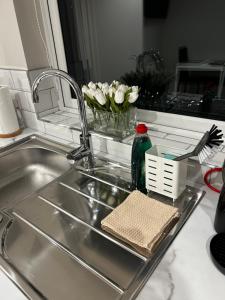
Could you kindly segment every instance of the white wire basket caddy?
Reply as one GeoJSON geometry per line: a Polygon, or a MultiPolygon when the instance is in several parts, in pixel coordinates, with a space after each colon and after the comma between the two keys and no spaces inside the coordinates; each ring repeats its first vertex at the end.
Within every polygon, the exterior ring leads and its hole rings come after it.
{"type": "Polygon", "coordinates": [[[160,146],[154,146],[147,151],[146,150],[145,157],[146,187],[147,191],[153,191],[164,195],[170,198],[172,198],[174,202],[181,194],[185,190],[186,186],[187,174],[187,159],[180,161],[174,161],[173,158],[182,155],[177,149],[160,146]]]}

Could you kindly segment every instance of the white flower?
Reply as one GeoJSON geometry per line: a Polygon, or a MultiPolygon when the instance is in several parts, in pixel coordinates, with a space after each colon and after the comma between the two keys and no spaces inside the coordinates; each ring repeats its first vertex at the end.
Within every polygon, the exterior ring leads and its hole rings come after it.
{"type": "Polygon", "coordinates": [[[100,82],[97,83],[97,84],[99,88],[103,88],[102,87],[103,84],[100,82]]]}
{"type": "Polygon", "coordinates": [[[106,98],[103,93],[100,89],[98,89],[96,90],[94,95],[96,99],[100,105],[105,105],[106,103],[106,98]]]}
{"type": "Polygon", "coordinates": [[[102,91],[104,95],[107,95],[109,92],[109,87],[105,86],[106,87],[102,87],[102,91]]]}
{"type": "Polygon", "coordinates": [[[92,89],[89,89],[85,84],[82,88],[83,95],[84,94],[85,94],[91,99],[93,99],[94,94],[92,89]]]}
{"type": "Polygon", "coordinates": [[[120,82],[115,80],[114,80],[111,85],[112,86],[118,87],[120,84],[120,82]]]}
{"type": "Polygon", "coordinates": [[[91,82],[88,83],[88,87],[94,90],[96,90],[96,84],[91,81],[91,82]]]}
{"type": "Polygon", "coordinates": [[[109,88],[109,84],[106,82],[104,83],[103,83],[101,88],[103,89],[108,88],[109,88]]]}
{"type": "Polygon", "coordinates": [[[102,84],[101,89],[104,95],[108,94],[109,92],[109,84],[106,82],[102,84]]]}
{"type": "Polygon", "coordinates": [[[95,95],[96,89],[94,89],[90,88],[89,91],[89,95],[92,99],[95,95]]]}
{"type": "Polygon", "coordinates": [[[122,92],[126,93],[126,92],[129,88],[127,85],[121,84],[118,86],[118,90],[122,91],[122,92]]]}
{"type": "Polygon", "coordinates": [[[128,97],[128,101],[129,103],[133,103],[137,100],[138,96],[138,93],[136,92],[133,92],[129,93],[128,97]]]}
{"type": "Polygon", "coordinates": [[[116,90],[114,87],[109,87],[109,88],[108,92],[110,97],[114,96],[112,95],[115,94],[116,90]]]}
{"type": "Polygon", "coordinates": [[[88,90],[89,90],[87,86],[85,84],[84,86],[83,84],[82,89],[83,94],[87,94],[88,90]]]}
{"type": "Polygon", "coordinates": [[[119,90],[118,89],[115,93],[115,102],[118,104],[122,104],[124,100],[124,92],[119,90]]]}
{"type": "Polygon", "coordinates": [[[138,93],[139,89],[139,87],[137,86],[132,86],[132,92],[134,92],[138,93]]]}

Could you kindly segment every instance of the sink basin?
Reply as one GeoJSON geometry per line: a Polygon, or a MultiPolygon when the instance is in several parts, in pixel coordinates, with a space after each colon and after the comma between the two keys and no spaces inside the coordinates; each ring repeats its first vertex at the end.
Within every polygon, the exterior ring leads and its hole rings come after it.
{"type": "Polygon", "coordinates": [[[48,149],[42,148],[43,142],[38,145],[35,142],[35,137],[32,139],[27,139],[7,148],[7,149],[0,154],[0,209],[9,208],[15,204],[15,203],[44,186],[58,177],[66,171],[71,168],[71,166],[65,156],[65,153],[61,152],[56,152],[56,148],[51,147],[48,149]]]}
{"type": "MultiPolygon", "coordinates": [[[[177,224],[158,246],[152,256],[147,258],[140,254],[126,243],[122,242],[101,229],[101,220],[109,214],[112,210],[126,199],[130,191],[130,173],[129,168],[99,158],[95,159],[97,167],[88,171],[78,164],[74,166],[69,165],[65,157],[66,152],[70,149],[37,137],[31,137],[4,150],[0,157],[0,166],[5,170],[0,172],[0,202],[1,208],[0,215],[0,266],[18,287],[31,299],[55,299],[94,300],[105,299],[109,300],[126,299],[134,299],[157,265],[167,249],[196,206],[203,197],[204,193],[192,187],[188,187],[175,204],[179,208],[181,216],[177,224]]],[[[168,201],[168,199],[157,197],[161,201],[168,201]]]]}

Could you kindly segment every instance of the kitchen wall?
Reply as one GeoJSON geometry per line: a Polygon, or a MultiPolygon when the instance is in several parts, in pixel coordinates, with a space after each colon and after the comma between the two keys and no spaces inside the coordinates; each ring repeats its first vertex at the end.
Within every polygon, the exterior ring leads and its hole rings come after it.
{"type": "Polygon", "coordinates": [[[31,90],[31,86],[34,79],[37,73],[42,70],[30,70],[30,71],[7,69],[0,69],[0,86],[8,86],[16,107],[18,109],[21,111],[25,122],[25,126],[42,131],[42,122],[38,121],[37,116],[38,115],[42,116],[58,110],[58,94],[55,87],[52,82],[47,80],[40,84],[39,91],[40,99],[40,103],[34,104],[32,100],[31,90]]]}
{"type": "Polygon", "coordinates": [[[19,28],[15,9],[13,0],[8,0],[4,1],[0,1],[0,68],[10,68],[27,69],[27,63],[25,55],[19,28]]]}
{"type": "Polygon", "coordinates": [[[27,70],[46,67],[49,65],[46,51],[43,43],[44,35],[41,35],[40,30],[44,33],[42,25],[42,21],[40,11],[39,1],[15,0],[8,0],[6,1],[0,1],[0,67],[8,69],[23,69],[27,70]],[[36,9],[34,4],[34,3],[36,3],[36,9]],[[39,21],[38,25],[37,17],[39,21]]]}
{"type": "Polygon", "coordinates": [[[15,104],[22,112],[26,126],[36,129],[42,129],[41,122],[38,122],[37,115],[44,115],[58,109],[58,93],[52,80],[46,80],[40,84],[39,92],[40,98],[40,103],[33,105],[31,94],[31,86],[35,76],[49,66],[47,53],[44,44],[45,39],[43,27],[43,22],[40,11],[39,0],[32,1],[22,0],[6,0],[0,2],[0,85],[5,85],[9,87],[15,104]]]}
{"type": "Polygon", "coordinates": [[[130,71],[134,67],[135,63],[132,57],[139,54],[143,51],[143,15],[142,0],[116,0],[112,1],[98,0],[92,0],[92,5],[94,5],[94,10],[96,26],[96,36],[98,40],[99,50],[100,77],[98,81],[111,81],[120,78],[123,73],[130,71]]]}
{"type": "Polygon", "coordinates": [[[224,16],[225,8],[225,1],[217,0],[212,1],[210,0],[197,0],[199,1],[191,0],[187,1],[183,0],[171,0],[168,17],[164,25],[164,33],[162,39],[162,53],[166,60],[166,61],[170,62],[169,67],[174,69],[174,67],[178,57],[178,47],[184,45],[188,47],[189,57],[193,60],[216,59],[225,59],[225,39],[223,38],[225,25],[225,20],[224,16]],[[212,27],[215,34],[208,34],[212,31],[212,27]]]}
{"type": "Polygon", "coordinates": [[[175,65],[178,60],[178,49],[180,46],[184,46],[188,47],[189,56],[191,60],[218,59],[225,59],[225,39],[223,39],[225,23],[224,13],[225,9],[225,1],[217,0],[212,1],[210,0],[188,0],[170,0],[168,15],[165,19],[151,19],[145,20],[144,27],[144,35],[147,42],[144,46],[146,50],[153,47],[159,48],[166,62],[168,67],[171,71],[175,71],[175,65]],[[212,27],[215,34],[210,36],[208,32],[212,32],[212,27]]]}
{"type": "Polygon", "coordinates": [[[143,24],[143,33],[144,39],[143,37],[144,45],[143,43],[144,50],[148,50],[152,48],[159,49],[161,49],[161,43],[162,35],[164,27],[165,20],[163,19],[144,19],[143,24]]]}
{"type": "Polygon", "coordinates": [[[49,66],[48,57],[44,44],[45,40],[42,16],[40,9],[39,1],[35,0],[14,0],[14,5],[17,19],[21,38],[26,59],[27,69],[32,69],[41,68],[49,66]]]}

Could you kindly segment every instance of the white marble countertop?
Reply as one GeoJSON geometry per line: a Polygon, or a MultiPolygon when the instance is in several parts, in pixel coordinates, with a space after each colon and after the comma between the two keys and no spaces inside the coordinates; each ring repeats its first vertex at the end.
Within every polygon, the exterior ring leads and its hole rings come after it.
{"type": "MultiPolygon", "coordinates": [[[[170,247],[162,260],[149,280],[146,284],[137,298],[139,300],[212,300],[222,300],[225,296],[225,277],[216,268],[210,258],[209,249],[209,241],[215,233],[213,228],[214,216],[218,198],[218,194],[211,191],[207,188],[204,188],[207,193],[201,202],[182,229],[170,247]]],[[[23,300],[27,299],[13,283],[8,279],[4,273],[0,271],[0,281],[1,299],[8,300],[23,300]]],[[[30,129],[26,129],[21,136],[16,139],[22,138],[35,132],[30,129]]],[[[13,140],[0,140],[0,148],[8,144],[13,142],[13,140]]]]}
{"type": "Polygon", "coordinates": [[[225,276],[217,270],[211,260],[209,252],[209,243],[212,237],[215,233],[213,226],[215,212],[219,195],[205,187],[206,195],[191,216],[168,250],[166,254],[145,286],[137,298],[139,300],[215,300],[222,300],[225,296],[225,276]]]}

